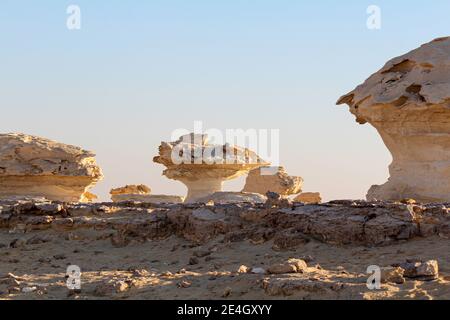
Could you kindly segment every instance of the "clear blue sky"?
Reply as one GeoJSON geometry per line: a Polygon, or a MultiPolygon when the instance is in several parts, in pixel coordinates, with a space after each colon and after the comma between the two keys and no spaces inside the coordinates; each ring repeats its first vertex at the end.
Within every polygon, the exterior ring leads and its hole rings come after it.
{"type": "MultiPolygon", "coordinates": [[[[161,177],[162,166],[151,163],[160,141],[168,139],[175,128],[192,128],[194,120],[202,120],[206,127],[281,129],[281,162],[290,174],[303,176],[306,191],[321,191],[326,198],[362,198],[370,185],[385,182],[390,156],[373,128],[357,125],[345,107],[334,106],[335,101],[380,68],[386,61],[433,39],[450,33],[449,0],[417,1],[412,0],[378,1],[347,0],[343,1],[246,0],[196,0],[108,1],[0,0],[0,131],[35,134],[95,151],[107,178],[94,189],[105,200],[109,188],[129,183],[146,183],[157,193],[182,194],[186,191],[181,184],[161,177]],[[367,6],[377,4],[382,10],[382,30],[370,30],[366,28],[367,6]],[[66,27],[66,7],[76,3],[81,9],[81,30],[69,31],[66,27]]],[[[240,189],[241,179],[228,184],[229,189],[240,189]]]]}

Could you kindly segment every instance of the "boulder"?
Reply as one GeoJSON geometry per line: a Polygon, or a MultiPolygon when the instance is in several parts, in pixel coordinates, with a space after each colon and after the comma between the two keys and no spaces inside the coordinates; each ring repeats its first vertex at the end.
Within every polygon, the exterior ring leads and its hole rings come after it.
{"type": "Polygon", "coordinates": [[[316,192],[305,192],[296,196],[293,201],[296,202],[300,202],[306,204],[318,204],[322,202],[322,199],[320,193],[316,192]]]}
{"type": "Polygon", "coordinates": [[[264,194],[268,192],[275,192],[284,196],[296,194],[302,191],[303,179],[300,177],[289,176],[283,167],[262,167],[250,171],[247,177],[245,185],[242,192],[246,192],[264,194]]]}
{"type": "Polygon", "coordinates": [[[404,275],[404,269],[403,269],[399,267],[383,267],[385,268],[381,268],[381,282],[384,283],[389,283],[402,284],[405,282],[404,275]]]}
{"type": "Polygon", "coordinates": [[[303,273],[307,271],[307,265],[305,261],[300,259],[289,259],[289,260],[283,263],[271,265],[268,269],[268,273],[273,274],[277,274],[296,273],[303,273]]]}
{"type": "Polygon", "coordinates": [[[392,155],[393,160],[389,168],[390,178],[385,184],[372,186],[367,193],[367,200],[398,200],[410,198],[423,202],[450,202],[450,37],[436,39],[406,54],[388,61],[385,66],[352,91],[339,99],[337,104],[347,104],[351,112],[360,124],[368,123],[375,127],[392,155]]]}
{"type": "Polygon", "coordinates": [[[418,260],[414,261],[415,260],[409,260],[403,263],[394,265],[394,267],[401,267],[404,271],[404,277],[409,278],[426,281],[434,280],[439,277],[439,273],[438,262],[435,260],[422,261],[418,260]]]}
{"type": "Polygon", "coordinates": [[[43,138],[17,133],[0,134],[0,198],[23,197],[44,197],[50,200],[68,202],[91,201],[94,195],[86,192],[103,177],[100,167],[96,163],[94,154],[78,147],[64,144],[43,138]]]}

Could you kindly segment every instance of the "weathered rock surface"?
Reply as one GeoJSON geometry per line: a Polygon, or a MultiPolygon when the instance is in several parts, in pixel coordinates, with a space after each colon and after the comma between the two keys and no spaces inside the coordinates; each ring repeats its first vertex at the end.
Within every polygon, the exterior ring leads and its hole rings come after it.
{"type": "Polygon", "coordinates": [[[116,195],[112,195],[111,198],[113,202],[121,202],[128,201],[137,202],[141,202],[153,204],[174,203],[181,203],[184,201],[184,197],[171,195],[160,195],[140,194],[118,194],[116,195]]]}
{"type": "Polygon", "coordinates": [[[265,196],[257,193],[237,192],[217,192],[213,194],[197,200],[199,202],[205,203],[212,202],[216,204],[223,204],[242,203],[246,202],[251,203],[265,203],[267,199],[265,196]]]}
{"type": "Polygon", "coordinates": [[[141,194],[139,195],[146,194],[151,194],[151,190],[148,186],[140,184],[142,185],[125,185],[127,186],[111,189],[110,194],[113,195],[132,194],[141,194]]]}
{"type": "Polygon", "coordinates": [[[188,193],[185,202],[194,202],[211,194],[222,191],[223,182],[227,180],[233,179],[246,173],[252,169],[268,165],[255,153],[246,148],[228,145],[218,145],[208,144],[208,140],[207,135],[199,135],[191,134],[181,137],[177,141],[168,143],[163,141],[159,148],[159,156],[154,157],[154,162],[162,164],[167,168],[163,173],[167,178],[180,181],[188,187],[188,193]]]}
{"type": "Polygon", "coordinates": [[[308,267],[307,266],[306,262],[300,259],[290,259],[284,263],[280,263],[272,265],[267,269],[268,273],[273,274],[277,274],[296,273],[302,273],[306,271],[308,267]]]}
{"type": "Polygon", "coordinates": [[[404,271],[403,273],[404,277],[422,280],[425,281],[429,281],[437,279],[439,275],[439,269],[437,260],[421,261],[415,261],[409,260],[403,263],[395,265],[395,267],[403,269],[404,271]]]}
{"type": "Polygon", "coordinates": [[[254,243],[262,243],[273,240],[278,250],[289,249],[307,242],[311,239],[334,245],[360,245],[371,246],[392,244],[402,240],[438,235],[443,238],[450,237],[450,220],[449,209],[442,205],[407,205],[398,203],[337,201],[319,205],[292,205],[288,208],[248,203],[230,204],[213,206],[202,204],[159,204],[128,202],[120,203],[68,204],[45,201],[37,199],[0,201],[0,228],[7,228],[15,232],[52,229],[69,232],[80,229],[111,231],[111,241],[117,246],[125,246],[132,240],[163,239],[175,234],[194,243],[203,243],[222,235],[225,242],[248,240],[254,243]]]}
{"type": "Polygon", "coordinates": [[[391,283],[402,284],[405,282],[404,273],[404,269],[403,269],[399,267],[383,267],[385,268],[381,268],[381,283],[391,283]]]}
{"type": "Polygon", "coordinates": [[[322,202],[322,199],[320,193],[316,192],[305,192],[300,194],[293,199],[294,202],[299,202],[307,204],[318,204],[322,202]]]}
{"type": "Polygon", "coordinates": [[[283,167],[262,167],[250,171],[247,177],[245,186],[241,192],[247,192],[265,194],[268,192],[275,192],[284,196],[296,194],[302,191],[303,179],[300,177],[289,176],[283,167]]]}
{"type": "Polygon", "coordinates": [[[174,203],[181,203],[184,201],[184,197],[169,195],[150,195],[151,189],[144,185],[126,185],[125,187],[115,188],[110,191],[112,202],[140,202],[152,204],[160,204],[167,203],[165,204],[174,203]]]}
{"type": "Polygon", "coordinates": [[[52,200],[75,202],[92,199],[92,195],[86,193],[94,184],[102,178],[102,173],[95,161],[95,155],[78,147],[62,144],[43,138],[22,134],[0,134],[0,197],[4,198],[33,196],[42,197],[52,200]]]}
{"type": "Polygon", "coordinates": [[[450,37],[435,40],[402,56],[392,59],[380,70],[351,92],[339,99],[338,104],[348,104],[357,121],[362,124],[368,122],[376,128],[392,155],[393,161],[389,168],[390,176],[388,182],[380,186],[372,186],[367,195],[368,200],[399,200],[405,198],[411,198],[424,202],[450,202],[450,37]]]}

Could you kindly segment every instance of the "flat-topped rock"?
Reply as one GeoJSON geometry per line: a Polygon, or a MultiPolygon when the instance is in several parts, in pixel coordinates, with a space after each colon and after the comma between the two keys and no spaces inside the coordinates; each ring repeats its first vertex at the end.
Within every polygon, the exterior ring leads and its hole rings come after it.
{"type": "Polygon", "coordinates": [[[125,185],[127,186],[111,189],[110,194],[113,195],[133,194],[138,194],[142,195],[149,194],[151,193],[151,189],[147,186],[142,184],[140,185],[125,185]]]}
{"type": "Polygon", "coordinates": [[[77,147],[56,142],[48,139],[17,133],[0,134],[0,197],[4,198],[13,197],[44,197],[51,200],[74,202],[92,199],[94,195],[85,193],[103,177],[100,167],[96,164],[95,154],[77,147]]]}
{"type": "Polygon", "coordinates": [[[411,198],[424,202],[450,202],[450,37],[436,39],[406,54],[391,60],[381,69],[352,91],[339,99],[338,104],[347,104],[359,123],[363,124],[368,122],[376,128],[392,155],[393,161],[389,168],[390,177],[387,183],[370,187],[367,196],[368,200],[396,200],[411,198]]]}
{"type": "Polygon", "coordinates": [[[318,204],[322,202],[322,199],[320,193],[316,192],[303,192],[296,196],[293,200],[295,202],[299,202],[307,204],[318,204]]]}
{"type": "Polygon", "coordinates": [[[265,194],[268,192],[275,192],[284,196],[296,194],[302,191],[303,180],[301,177],[289,176],[283,167],[264,167],[255,169],[249,172],[246,181],[246,183],[242,191],[254,193],[265,194]]]}

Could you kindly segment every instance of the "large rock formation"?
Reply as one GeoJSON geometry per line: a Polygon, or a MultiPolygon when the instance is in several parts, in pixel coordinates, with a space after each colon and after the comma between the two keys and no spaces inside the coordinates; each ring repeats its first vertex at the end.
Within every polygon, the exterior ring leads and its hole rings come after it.
{"type": "Polygon", "coordinates": [[[102,173],[95,161],[95,154],[77,147],[58,143],[47,139],[21,134],[0,134],[0,197],[4,198],[21,196],[44,197],[51,200],[74,202],[92,199],[93,195],[87,192],[94,184],[102,178],[102,173]]]}
{"type": "Polygon", "coordinates": [[[174,195],[162,195],[140,194],[118,194],[116,195],[112,195],[111,198],[113,202],[139,202],[153,204],[174,204],[183,203],[184,199],[183,197],[174,195]]]}
{"type": "Polygon", "coordinates": [[[154,157],[154,162],[162,164],[168,168],[162,173],[170,179],[178,180],[185,184],[189,190],[185,202],[194,202],[216,192],[222,191],[223,182],[245,174],[252,169],[268,165],[255,153],[246,148],[228,145],[217,145],[209,144],[207,135],[202,135],[190,134],[181,137],[177,141],[168,143],[163,141],[159,148],[159,156],[154,157]]]}
{"type": "Polygon", "coordinates": [[[387,183],[380,186],[372,186],[367,195],[368,200],[377,199],[392,199],[412,198],[425,202],[450,201],[450,37],[437,39],[397,58],[392,59],[380,70],[351,92],[339,99],[338,104],[347,103],[360,124],[369,123],[377,129],[393,157],[393,161],[390,167],[390,177],[387,183]]]}
{"type": "Polygon", "coordinates": [[[302,191],[303,179],[300,177],[289,176],[283,167],[266,167],[264,168],[258,168],[250,171],[247,177],[245,186],[242,191],[245,192],[265,194],[268,192],[275,192],[284,196],[296,194],[302,191]]]}

